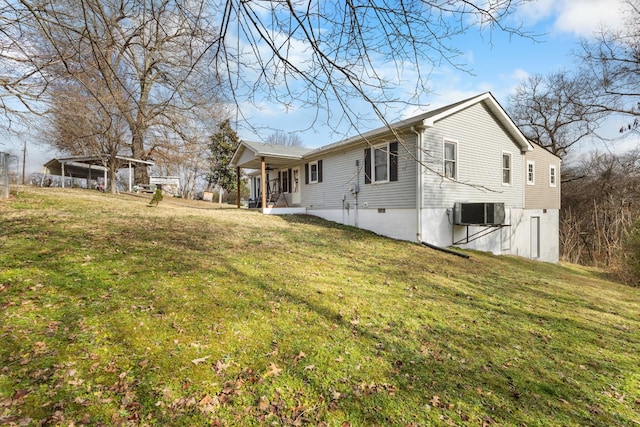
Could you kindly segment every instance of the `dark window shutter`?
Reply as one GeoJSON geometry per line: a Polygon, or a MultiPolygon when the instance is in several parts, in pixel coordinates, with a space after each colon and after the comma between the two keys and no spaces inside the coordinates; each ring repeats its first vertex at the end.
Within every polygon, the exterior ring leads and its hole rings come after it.
{"type": "Polygon", "coordinates": [[[365,184],[370,184],[371,182],[371,148],[367,147],[369,148],[365,148],[364,153],[364,161],[365,175],[364,180],[365,184]]]}
{"type": "Polygon", "coordinates": [[[319,183],[323,181],[323,170],[322,165],[323,161],[322,160],[318,160],[317,162],[318,180],[319,183]]]}
{"type": "Polygon", "coordinates": [[[309,184],[309,164],[307,163],[306,162],[304,166],[305,174],[305,184],[309,184]]]}
{"type": "Polygon", "coordinates": [[[389,144],[389,162],[390,160],[389,171],[390,171],[389,178],[390,181],[398,181],[398,142],[393,142],[389,144]]]}
{"type": "Polygon", "coordinates": [[[290,193],[292,192],[292,169],[288,169],[287,174],[288,172],[288,178],[287,182],[288,188],[285,190],[290,193]]]}
{"type": "Polygon", "coordinates": [[[282,192],[285,190],[282,187],[282,174],[279,170],[278,175],[278,184],[277,182],[278,188],[278,192],[282,192]]]}

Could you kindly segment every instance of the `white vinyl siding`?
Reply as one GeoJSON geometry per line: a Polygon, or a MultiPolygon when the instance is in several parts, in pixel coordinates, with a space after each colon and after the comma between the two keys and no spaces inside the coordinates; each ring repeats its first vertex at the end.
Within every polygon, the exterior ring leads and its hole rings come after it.
{"type": "Polygon", "coordinates": [[[427,167],[423,176],[424,208],[449,209],[457,202],[505,202],[505,208],[516,207],[522,208],[524,201],[524,185],[523,181],[524,159],[517,145],[484,104],[476,104],[468,108],[435,123],[433,127],[427,128],[424,132],[423,140],[425,151],[424,160],[427,167]],[[456,141],[456,181],[441,178],[443,171],[444,147],[443,140],[456,141]],[[513,152],[511,163],[511,186],[503,186],[500,156],[503,151],[513,152]]]}
{"type": "Polygon", "coordinates": [[[382,185],[365,184],[364,150],[369,146],[363,142],[329,154],[323,154],[323,183],[311,185],[303,185],[301,189],[301,205],[315,209],[342,209],[347,201],[351,209],[355,209],[355,197],[351,190],[358,184],[358,209],[365,209],[365,202],[368,209],[410,209],[416,207],[416,189],[415,134],[404,135],[404,142],[398,146],[398,180],[388,182],[382,185]]]}

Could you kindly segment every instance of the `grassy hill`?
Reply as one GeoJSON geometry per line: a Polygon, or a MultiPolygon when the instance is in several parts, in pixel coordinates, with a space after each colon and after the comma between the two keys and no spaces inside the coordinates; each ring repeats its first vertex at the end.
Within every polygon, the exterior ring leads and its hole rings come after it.
{"type": "Polygon", "coordinates": [[[309,217],[270,217],[244,210],[214,209],[211,204],[165,199],[157,208],[146,207],[147,199],[82,190],[26,189],[7,201],[0,201],[0,425],[225,425],[424,426],[428,425],[625,426],[640,425],[640,290],[609,282],[601,273],[571,265],[554,265],[473,252],[465,259],[309,217]]]}

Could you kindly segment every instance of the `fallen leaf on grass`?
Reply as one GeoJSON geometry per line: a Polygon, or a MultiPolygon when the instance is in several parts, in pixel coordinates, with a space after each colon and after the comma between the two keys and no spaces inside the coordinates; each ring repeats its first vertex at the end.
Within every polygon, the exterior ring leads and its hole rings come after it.
{"type": "Polygon", "coordinates": [[[12,400],[16,400],[20,399],[30,393],[32,391],[28,390],[21,389],[15,391],[12,397],[12,400]]]}
{"type": "Polygon", "coordinates": [[[261,396],[258,408],[263,411],[267,411],[269,409],[270,405],[269,400],[265,397],[267,396],[261,396]]]}
{"type": "Polygon", "coordinates": [[[212,367],[215,371],[217,375],[222,375],[230,365],[230,363],[227,363],[221,360],[217,360],[219,361],[216,361],[213,367],[212,367]]]}
{"type": "Polygon", "coordinates": [[[304,352],[300,351],[300,352],[294,359],[294,364],[298,364],[296,363],[307,356],[306,355],[304,352]]]}
{"type": "Polygon", "coordinates": [[[270,370],[264,375],[267,376],[279,376],[283,369],[279,368],[272,362],[270,365],[270,370]]]}
{"type": "Polygon", "coordinates": [[[193,359],[191,362],[196,365],[201,364],[199,363],[203,363],[212,356],[208,355],[206,356],[201,358],[193,359]]]}
{"type": "Polygon", "coordinates": [[[214,413],[218,405],[219,406],[220,402],[217,396],[206,395],[198,402],[198,406],[201,412],[206,413],[214,413]]]}

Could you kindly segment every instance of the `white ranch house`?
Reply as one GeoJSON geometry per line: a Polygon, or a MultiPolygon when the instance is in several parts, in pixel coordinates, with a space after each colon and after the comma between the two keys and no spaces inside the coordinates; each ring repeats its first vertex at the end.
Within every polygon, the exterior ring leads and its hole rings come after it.
{"type": "Polygon", "coordinates": [[[310,214],[340,223],[367,229],[388,237],[444,247],[454,246],[557,263],[559,255],[560,159],[528,141],[492,95],[484,94],[446,106],[362,135],[315,149],[242,141],[230,164],[239,169],[249,169],[251,196],[250,207],[261,208],[264,214],[310,214]]]}

